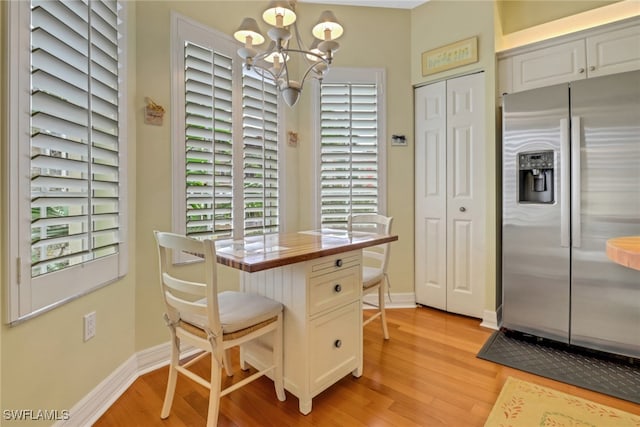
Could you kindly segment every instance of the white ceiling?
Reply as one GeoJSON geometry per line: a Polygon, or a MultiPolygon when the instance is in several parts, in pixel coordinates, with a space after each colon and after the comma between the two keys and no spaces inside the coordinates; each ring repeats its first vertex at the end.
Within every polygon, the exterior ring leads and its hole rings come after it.
{"type": "Polygon", "coordinates": [[[380,7],[391,8],[412,9],[415,7],[427,2],[429,0],[297,0],[306,3],[328,4],[329,5],[333,4],[359,6],[380,7]]]}

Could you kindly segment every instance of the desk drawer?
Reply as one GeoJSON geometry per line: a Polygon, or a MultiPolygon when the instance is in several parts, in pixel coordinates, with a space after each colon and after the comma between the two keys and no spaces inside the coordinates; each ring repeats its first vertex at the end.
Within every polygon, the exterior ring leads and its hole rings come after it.
{"type": "Polygon", "coordinates": [[[312,337],[309,356],[311,360],[311,392],[314,396],[354,370],[359,366],[362,336],[360,303],[355,302],[351,304],[330,312],[311,321],[310,328],[310,333],[312,337]]]}
{"type": "Polygon", "coordinates": [[[343,270],[347,268],[361,264],[361,251],[353,251],[320,258],[311,262],[309,276],[313,277],[332,272],[343,270]]]}
{"type": "Polygon", "coordinates": [[[361,285],[360,272],[360,266],[358,265],[315,277],[309,278],[309,294],[308,298],[309,316],[312,316],[326,310],[333,309],[349,302],[359,300],[361,295],[360,289],[361,285]]]}

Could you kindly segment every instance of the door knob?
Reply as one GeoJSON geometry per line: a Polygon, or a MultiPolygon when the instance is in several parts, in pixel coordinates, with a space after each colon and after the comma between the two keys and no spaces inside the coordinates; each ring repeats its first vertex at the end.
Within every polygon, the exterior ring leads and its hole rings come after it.
{"type": "Polygon", "coordinates": [[[465,207],[461,207],[459,208],[460,212],[465,212],[466,210],[466,208],[465,207]]]}

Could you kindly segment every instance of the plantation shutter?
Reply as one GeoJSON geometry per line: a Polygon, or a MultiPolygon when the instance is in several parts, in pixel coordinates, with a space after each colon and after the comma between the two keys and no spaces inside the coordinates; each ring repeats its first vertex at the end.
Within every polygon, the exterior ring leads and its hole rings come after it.
{"type": "Polygon", "coordinates": [[[242,123],[243,133],[243,161],[244,183],[243,197],[244,207],[244,235],[278,232],[278,116],[277,89],[273,81],[261,77],[254,73],[243,71],[243,119],[242,123]]]}
{"type": "Polygon", "coordinates": [[[320,90],[321,174],[320,178],[321,222],[323,227],[345,228],[348,214],[373,213],[378,212],[378,181],[379,177],[378,122],[377,88],[375,84],[323,83],[320,90]]]}
{"type": "Polygon", "coordinates": [[[231,236],[233,220],[232,183],[232,59],[228,56],[186,41],[185,46],[185,132],[186,154],[186,234],[195,237],[207,237],[211,236],[226,237],[231,236]]]}
{"type": "Polygon", "coordinates": [[[30,120],[31,184],[31,274],[35,277],[118,253],[120,241],[119,164],[118,38],[118,2],[109,0],[84,2],[35,1],[31,1],[31,116],[30,120]]]}

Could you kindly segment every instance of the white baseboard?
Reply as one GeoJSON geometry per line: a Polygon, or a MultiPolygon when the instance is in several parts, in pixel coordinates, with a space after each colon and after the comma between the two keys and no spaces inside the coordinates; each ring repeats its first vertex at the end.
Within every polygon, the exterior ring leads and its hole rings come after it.
{"type": "Polygon", "coordinates": [[[121,365],[88,394],[70,409],[70,415],[69,420],[59,421],[54,424],[54,427],[70,426],[91,426],[127,389],[138,377],[137,368],[137,355],[134,354],[121,365]]]}
{"type": "Polygon", "coordinates": [[[140,376],[147,373],[169,364],[170,356],[170,341],[144,350],[137,353],[137,366],[138,370],[137,375],[140,376]]]}
{"type": "MultiPolygon", "coordinates": [[[[131,385],[138,377],[168,364],[170,359],[170,341],[141,351],[129,358],[88,394],[70,409],[70,419],[56,422],[53,427],[66,427],[89,426],[96,422],[111,406],[131,385]]],[[[197,348],[183,347],[181,355],[187,356],[199,352],[197,348]]]]}
{"type": "Polygon", "coordinates": [[[480,325],[480,326],[492,329],[497,330],[499,329],[498,316],[498,312],[496,311],[484,310],[483,315],[483,319],[480,325]]]}
{"type": "MultiPolygon", "coordinates": [[[[416,308],[415,293],[391,293],[391,299],[389,299],[389,296],[386,296],[385,308],[389,309],[398,308],[416,308]]],[[[369,304],[377,305],[378,298],[376,293],[372,293],[364,296],[362,300],[368,304],[362,308],[375,308],[368,305],[369,304]]]]}

